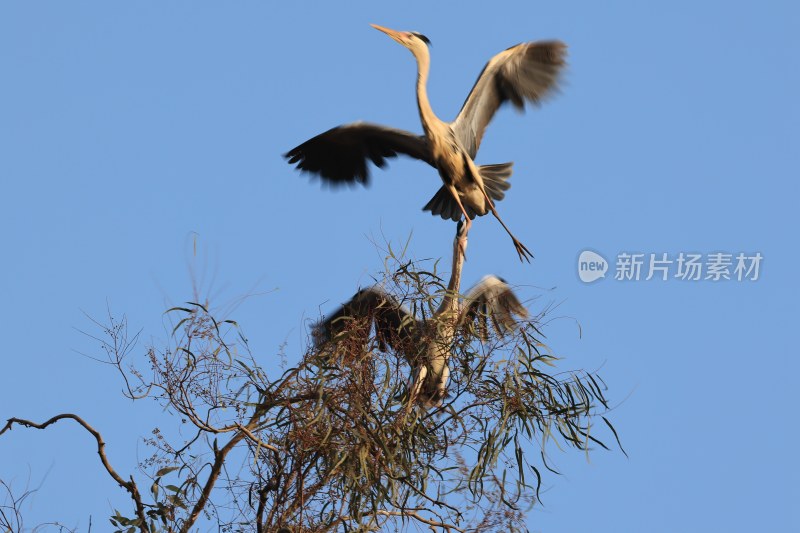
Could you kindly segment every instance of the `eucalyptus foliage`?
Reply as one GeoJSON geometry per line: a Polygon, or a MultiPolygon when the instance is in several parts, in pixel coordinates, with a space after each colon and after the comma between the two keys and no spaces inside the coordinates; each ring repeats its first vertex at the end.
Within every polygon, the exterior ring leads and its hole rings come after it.
{"type": "MultiPolygon", "coordinates": [[[[167,346],[150,346],[141,360],[124,320],[103,325],[105,356],[122,374],[130,399],[157,399],[181,431],[163,425],[146,439],[153,452],[140,464],[140,472],[127,478],[107,469],[131,496],[132,506],[109,517],[118,532],[184,532],[213,525],[223,531],[306,532],[404,530],[412,524],[436,531],[525,531],[524,516],[537,501],[543,478],[552,469],[546,454],[551,445],[585,451],[617,435],[604,413],[608,410],[604,382],[594,373],[557,371],[558,360],[543,341],[544,310],[537,311],[510,336],[499,337],[487,322],[479,319],[456,333],[447,398],[441,407],[430,409],[409,403],[409,362],[373,335],[363,336],[364,325],[355,323],[332,343],[318,349],[310,341],[304,354],[277,373],[268,372],[259,362],[273,356],[252,353],[236,321],[213,314],[207,303],[190,302],[166,311],[174,326],[167,346]]],[[[390,255],[381,284],[419,317],[430,317],[445,289],[435,264],[402,261],[390,255]]],[[[2,432],[15,424],[43,428],[56,420],[40,424],[13,418],[2,432]]]]}

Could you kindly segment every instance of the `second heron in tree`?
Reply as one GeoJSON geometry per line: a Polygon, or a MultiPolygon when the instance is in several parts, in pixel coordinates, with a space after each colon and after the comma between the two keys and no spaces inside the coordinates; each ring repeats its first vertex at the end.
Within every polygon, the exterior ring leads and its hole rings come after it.
{"type": "Polygon", "coordinates": [[[494,56],[485,66],[455,120],[449,123],[440,120],[431,109],[426,90],[430,61],[427,37],[415,32],[397,31],[373,25],[412,52],[418,64],[417,101],[424,135],[419,136],[403,130],[362,122],[347,124],[329,130],[290,150],[285,157],[300,170],[316,173],[330,183],[368,183],[368,160],[380,167],[385,166],[385,159],[401,153],[424,161],[437,169],[444,184],[423,209],[447,219],[458,220],[464,215],[468,232],[472,218],[492,212],[511,237],[521,260],[530,260],[532,254],[511,232],[498,215],[493,203],[504,198],[504,191],[510,187],[506,180],[511,176],[512,163],[477,166],[474,161],[485,130],[498,108],[508,101],[522,110],[526,101],[538,103],[557,86],[558,77],[565,63],[566,46],[558,41],[529,42],[514,46],[494,56]]]}
{"type": "Polygon", "coordinates": [[[323,350],[327,343],[358,335],[360,344],[364,343],[373,327],[378,346],[382,351],[390,348],[401,355],[410,363],[413,378],[410,390],[410,405],[416,402],[428,408],[440,406],[444,400],[450,372],[448,362],[453,352],[457,333],[486,337],[490,321],[498,334],[505,335],[517,325],[516,317],[527,318],[528,313],[506,282],[495,276],[486,276],[461,299],[459,292],[467,238],[465,224],[459,221],[453,247],[453,264],[448,284],[438,308],[429,319],[418,319],[392,296],[377,286],[359,291],[346,303],[327,318],[315,325],[313,335],[318,348],[323,350]],[[477,320],[478,328],[466,327],[477,320]]]}

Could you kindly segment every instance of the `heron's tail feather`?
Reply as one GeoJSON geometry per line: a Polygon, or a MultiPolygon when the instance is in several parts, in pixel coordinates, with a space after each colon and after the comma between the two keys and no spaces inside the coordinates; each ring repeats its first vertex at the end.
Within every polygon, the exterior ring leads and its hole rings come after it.
{"type": "Polygon", "coordinates": [[[512,174],[513,161],[508,163],[485,165],[479,167],[479,171],[484,183],[486,191],[492,200],[501,201],[505,195],[505,191],[509,189],[511,185],[507,181],[512,174]]]}
{"type": "MultiPolygon", "coordinates": [[[[507,180],[511,176],[513,163],[507,163],[486,165],[478,167],[481,176],[487,193],[492,200],[499,201],[504,198],[506,190],[511,187],[507,180]]],[[[429,211],[434,215],[438,215],[445,219],[450,219],[457,222],[462,216],[461,210],[448,189],[443,185],[423,208],[424,211],[429,211]]],[[[467,205],[464,205],[470,220],[475,218],[476,212],[467,205]]]]}
{"type": "MultiPolygon", "coordinates": [[[[462,218],[462,212],[449,190],[443,185],[423,208],[423,211],[429,211],[434,215],[438,215],[442,218],[457,221],[462,218]]],[[[475,219],[476,213],[468,206],[464,206],[470,219],[475,219]]]]}

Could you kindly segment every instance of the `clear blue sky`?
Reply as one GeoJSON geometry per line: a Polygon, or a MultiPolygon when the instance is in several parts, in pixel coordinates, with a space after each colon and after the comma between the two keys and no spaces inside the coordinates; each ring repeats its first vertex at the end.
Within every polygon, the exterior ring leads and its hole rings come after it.
{"type": "MultiPolygon", "coordinates": [[[[383,266],[372,241],[400,243],[412,235],[411,250],[418,259],[447,256],[454,227],[419,210],[440,185],[435,171],[415,161],[395,161],[387,172],[375,172],[373,188],[331,193],[291,169],[279,155],[310,136],[341,123],[363,118],[420,132],[414,97],[415,66],[411,55],[367,23],[421,31],[433,40],[430,100],[441,118],[453,117],[487,58],[520,41],[558,37],[569,44],[570,66],[561,95],[522,117],[506,109],[496,116],[479,154],[478,163],[515,162],[511,189],[499,212],[537,257],[531,265],[520,264],[503,229],[491,218],[478,219],[471,233],[464,282],[468,286],[487,273],[502,275],[530,298],[561,303],[547,332],[552,349],[565,357],[563,368],[600,368],[615,407],[612,417],[630,456],[600,450],[589,457],[552,451],[562,475],[545,477],[544,505],[530,513],[530,529],[545,531],[800,531],[796,404],[798,293],[797,221],[800,131],[800,13],[792,2],[576,2],[406,3],[395,9],[374,3],[162,2],[3,2],[0,6],[0,333],[0,419],[18,416],[41,420],[63,411],[79,413],[105,435],[111,461],[125,473],[149,452],[139,439],[164,420],[159,410],[122,400],[118,376],[75,352],[97,349],[74,328],[90,328],[84,313],[101,318],[107,305],[156,343],[166,336],[160,313],[169,305],[192,298],[191,273],[218,305],[257,292],[234,312],[264,365],[273,369],[281,342],[292,359],[303,348],[308,320],[344,300],[383,266]],[[617,282],[609,278],[586,286],[576,276],[576,258],[587,247],[611,258],[619,252],[760,252],[765,259],[757,282],[617,282]],[[198,257],[192,260],[193,236],[197,235],[198,257]]],[[[18,429],[0,438],[0,478],[41,488],[26,511],[29,526],[54,519],[85,531],[90,514],[101,530],[112,507],[129,509],[129,501],[100,468],[90,437],[73,425],[63,423],[45,432],[18,429]]]]}

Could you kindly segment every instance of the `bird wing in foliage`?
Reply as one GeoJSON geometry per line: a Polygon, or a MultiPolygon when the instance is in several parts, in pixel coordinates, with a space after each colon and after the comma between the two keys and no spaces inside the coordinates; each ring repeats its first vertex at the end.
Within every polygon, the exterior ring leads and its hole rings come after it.
{"type": "Polygon", "coordinates": [[[389,347],[399,350],[405,349],[407,343],[413,339],[417,322],[414,316],[397,301],[394,297],[378,287],[372,287],[359,291],[346,303],[327,318],[315,325],[312,333],[317,348],[330,341],[336,342],[344,334],[355,334],[366,340],[374,324],[379,349],[385,351],[389,347]]]}
{"type": "Polygon", "coordinates": [[[475,158],[486,128],[499,108],[506,102],[511,102],[517,109],[522,110],[526,100],[537,105],[557,87],[559,74],[565,64],[566,45],[558,41],[525,42],[514,46],[494,56],[484,67],[458,115],[451,125],[456,136],[471,157],[475,158]]]}
{"type": "Polygon", "coordinates": [[[369,160],[381,169],[386,165],[385,159],[404,154],[429,163],[433,165],[427,138],[402,130],[364,122],[356,122],[333,128],[308,140],[284,154],[290,164],[296,164],[299,170],[317,174],[325,181],[332,184],[359,183],[367,185],[369,181],[369,160]]]}
{"type": "Polygon", "coordinates": [[[528,317],[528,311],[520,302],[509,285],[501,279],[495,276],[489,275],[484,278],[466,294],[460,321],[462,325],[475,325],[477,336],[483,340],[488,338],[488,325],[490,321],[494,329],[501,336],[506,334],[517,325],[517,317],[524,319],[528,317]]]}

